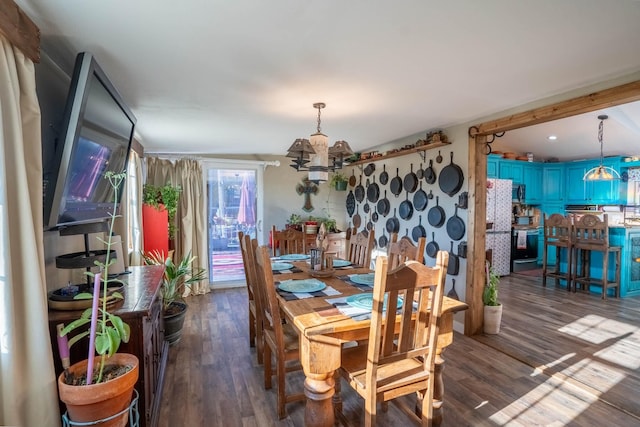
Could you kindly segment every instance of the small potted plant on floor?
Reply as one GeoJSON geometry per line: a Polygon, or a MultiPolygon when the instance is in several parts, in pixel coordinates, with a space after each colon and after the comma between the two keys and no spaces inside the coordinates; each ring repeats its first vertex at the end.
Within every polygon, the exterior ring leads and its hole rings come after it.
{"type": "Polygon", "coordinates": [[[163,316],[165,332],[165,339],[172,346],[179,342],[182,334],[182,330],[187,309],[187,305],[183,298],[184,291],[193,284],[203,280],[207,277],[207,273],[205,269],[191,266],[196,259],[191,252],[185,255],[181,261],[177,264],[173,261],[172,257],[166,256],[161,251],[153,251],[143,255],[146,265],[164,265],[165,268],[161,290],[163,309],[163,316]]]}
{"type": "Polygon", "coordinates": [[[108,311],[110,298],[123,299],[122,295],[116,291],[108,297],[108,284],[119,281],[109,277],[109,268],[115,261],[112,248],[113,229],[116,216],[118,190],[127,173],[114,174],[108,171],[105,176],[115,190],[114,206],[111,216],[107,240],[100,239],[106,246],[106,258],[104,262],[95,261],[100,270],[99,273],[85,272],[94,279],[93,294],[83,293],[77,295],[75,299],[92,299],[92,306],[83,311],[80,317],[66,326],[58,324],[58,345],[65,369],[58,379],[59,398],[67,405],[68,416],[71,422],[86,425],[109,418],[109,421],[98,423],[104,427],[111,426],[118,427],[127,425],[129,408],[139,371],[139,361],[135,355],[117,352],[121,342],[129,342],[130,327],[118,316],[108,311]],[[69,366],[68,353],[71,346],[85,337],[89,338],[89,353],[87,359],[69,366]],[[80,332],[68,340],[68,333],[79,330],[80,332]]]}
{"type": "Polygon", "coordinates": [[[500,276],[495,271],[491,265],[487,261],[486,266],[486,275],[487,279],[485,287],[483,291],[484,316],[483,329],[485,334],[499,334],[502,314],[502,305],[498,300],[498,289],[500,280],[500,276]]]}

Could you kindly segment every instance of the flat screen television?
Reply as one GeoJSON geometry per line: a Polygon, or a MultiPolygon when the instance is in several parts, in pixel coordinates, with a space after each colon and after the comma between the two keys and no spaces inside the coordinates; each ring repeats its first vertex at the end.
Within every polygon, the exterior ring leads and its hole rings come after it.
{"type": "MultiPolygon", "coordinates": [[[[77,56],[67,98],[61,129],[62,142],[55,157],[59,167],[52,183],[50,179],[48,185],[56,189],[44,194],[44,215],[45,229],[54,229],[77,224],[100,222],[110,217],[113,212],[115,192],[108,180],[104,178],[106,172],[110,171],[118,173],[126,170],[136,119],[91,53],[81,52],[77,56]]],[[[123,186],[120,186],[116,199],[121,200],[123,186]]]]}

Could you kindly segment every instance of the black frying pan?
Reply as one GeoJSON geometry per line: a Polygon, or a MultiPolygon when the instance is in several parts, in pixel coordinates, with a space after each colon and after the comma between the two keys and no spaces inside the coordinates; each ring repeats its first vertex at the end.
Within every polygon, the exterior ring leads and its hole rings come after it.
{"type": "Polygon", "coordinates": [[[455,290],[455,279],[452,278],[452,286],[451,290],[447,293],[447,297],[454,299],[459,300],[459,297],[456,291],[455,290]]]}
{"type": "Polygon", "coordinates": [[[413,228],[412,233],[412,237],[416,244],[421,237],[426,237],[426,231],[424,227],[422,226],[421,221],[422,216],[420,214],[419,219],[419,224],[413,228]]]}
{"type": "Polygon", "coordinates": [[[431,207],[428,213],[428,220],[429,224],[433,227],[439,228],[444,224],[445,220],[445,213],[443,208],[439,206],[439,196],[436,196],[436,206],[431,207]]]}
{"type": "Polygon", "coordinates": [[[377,205],[377,212],[385,217],[389,214],[390,208],[390,203],[387,197],[387,192],[385,189],[385,194],[383,199],[378,200],[377,205]]]}
{"type": "Polygon", "coordinates": [[[371,216],[373,222],[376,223],[378,222],[379,216],[377,211],[377,207],[373,209],[375,210],[374,211],[371,216]]]}
{"type": "Polygon", "coordinates": [[[364,168],[364,172],[367,177],[371,175],[375,170],[375,165],[374,163],[370,163],[364,168]]]}
{"type": "Polygon", "coordinates": [[[416,190],[418,183],[418,179],[417,175],[413,171],[413,164],[411,164],[410,167],[410,172],[405,175],[403,183],[404,184],[404,188],[407,192],[412,193],[416,190]]]}
{"type": "Polygon", "coordinates": [[[356,170],[352,169],[352,175],[349,179],[349,183],[348,181],[350,187],[355,187],[357,181],[355,175],[355,171],[356,170]]]}
{"type": "Polygon", "coordinates": [[[388,173],[386,171],[386,165],[383,164],[383,172],[380,174],[379,179],[380,184],[385,185],[388,183],[389,179],[388,173]]]}
{"type": "Polygon", "coordinates": [[[422,180],[420,183],[419,190],[414,193],[413,198],[413,206],[416,211],[421,211],[425,210],[428,204],[428,196],[426,192],[422,188],[422,180]]]}
{"type": "Polygon", "coordinates": [[[424,171],[423,166],[421,162],[420,164],[420,168],[416,171],[416,175],[419,181],[423,179],[424,178],[424,174],[425,170],[424,171]]]}
{"type": "Polygon", "coordinates": [[[399,175],[399,168],[397,168],[397,176],[393,177],[390,183],[390,189],[393,194],[397,197],[401,194],[403,187],[403,183],[402,179],[399,175]]]}
{"type": "Polygon", "coordinates": [[[458,205],[457,203],[455,206],[455,211],[454,216],[450,217],[447,222],[447,232],[450,238],[457,241],[461,239],[465,233],[465,225],[463,219],[457,215],[458,205]]]}
{"type": "Polygon", "coordinates": [[[364,213],[368,213],[370,212],[370,208],[368,203],[365,203],[363,207],[363,209],[364,213]]]}
{"type": "Polygon", "coordinates": [[[453,241],[451,241],[451,250],[449,253],[449,259],[447,271],[447,274],[452,275],[458,275],[459,271],[459,259],[457,255],[453,252],[453,241]]]}
{"type": "Polygon", "coordinates": [[[443,158],[441,154],[440,149],[438,152],[438,156],[436,157],[436,161],[439,165],[441,162],[442,164],[443,158]]]}
{"type": "Polygon", "coordinates": [[[359,212],[357,204],[356,206],[356,212],[354,216],[353,217],[353,222],[354,228],[358,229],[360,227],[361,223],[361,218],[359,212]]]}
{"type": "Polygon", "coordinates": [[[436,174],[434,169],[433,168],[433,160],[429,160],[429,166],[425,171],[424,175],[425,181],[429,184],[434,184],[436,181],[436,174]]]}
{"type": "Polygon", "coordinates": [[[378,201],[380,192],[378,184],[375,181],[375,176],[372,177],[373,181],[367,188],[367,198],[371,203],[375,203],[378,201]]]}
{"type": "Polygon", "coordinates": [[[383,229],[383,233],[381,237],[380,235],[379,242],[378,240],[379,247],[383,248],[387,246],[388,242],[388,239],[385,233],[385,229],[383,229]]]}
{"type": "Polygon", "coordinates": [[[346,199],[346,205],[347,213],[351,216],[352,216],[355,210],[355,206],[356,202],[355,201],[355,197],[352,190],[351,189],[346,199]]]}
{"type": "Polygon", "coordinates": [[[446,166],[440,173],[438,181],[441,190],[446,194],[452,196],[456,194],[462,187],[464,178],[462,170],[457,164],[453,163],[453,152],[451,152],[451,160],[450,164],[446,166]]]}
{"type": "Polygon", "coordinates": [[[359,203],[363,201],[365,197],[365,190],[363,185],[362,184],[362,175],[360,175],[360,180],[358,185],[356,186],[355,191],[355,197],[356,199],[359,203]]]}
{"type": "Polygon", "coordinates": [[[396,208],[394,208],[394,216],[387,219],[386,226],[386,230],[390,233],[398,233],[400,224],[398,219],[396,216],[396,208]]]}
{"type": "Polygon", "coordinates": [[[435,240],[435,234],[436,233],[432,232],[432,241],[429,242],[426,247],[426,252],[428,256],[432,258],[436,258],[439,247],[438,243],[435,240]]]}
{"type": "Polygon", "coordinates": [[[406,192],[406,200],[402,201],[399,207],[399,213],[400,217],[404,220],[408,220],[412,218],[413,212],[413,207],[411,202],[408,197],[409,193],[410,192],[406,192]]]}

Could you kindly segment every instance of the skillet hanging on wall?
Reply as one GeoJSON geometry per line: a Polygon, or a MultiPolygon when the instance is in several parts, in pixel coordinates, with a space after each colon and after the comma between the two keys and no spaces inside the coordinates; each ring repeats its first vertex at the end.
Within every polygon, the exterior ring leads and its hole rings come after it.
{"type": "Polygon", "coordinates": [[[355,197],[356,199],[359,203],[363,201],[365,197],[365,190],[363,185],[362,184],[362,175],[360,175],[360,180],[358,185],[356,186],[355,191],[355,197]]]}
{"type": "Polygon", "coordinates": [[[387,172],[386,171],[386,165],[383,164],[383,172],[380,174],[379,179],[380,184],[385,185],[388,183],[389,177],[387,172]]]}
{"type": "Polygon", "coordinates": [[[439,204],[439,196],[436,196],[436,206],[431,207],[428,213],[428,220],[429,224],[433,227],[439,228],[444,224],[445,218],[445,213],[443,208],[439,204]]]}
{"type": "Polygon", "coordinates": [[[368,201],[372,203],[376,203],[378,201],[380,192],[378,184],[375,181],[375,176],[374,177],[373,175],[372,182],[367,188],[367,197],[368,201]]]}
{"type": "Polygon", "coordinates": [[[414,193],[413,200],[414,209],[418,211],[422,211],[425,210],[428,204],[428,196],[426,192],[422,189],[422,180],[420,183],[419,189],[418,191],[414,193]]]}
{"type": "Polygon", "coordinates": [[[437,242],[435,240],[435,234],[436,233],[432,232],[432,241],[429,242],[426,247],[426,252],[428,256],[432,258],[436,258],[437,253],[439,250],[439,246],[437,242]]]}
{"type": "Polygon", "coordinates": [[[377,208],[378,213],[385,217],[389,214],[390,208],[390,203],[387,197],[387,191],[385,190],[384,198],[379,200],[378,199],[377,208]]]}
{"type": "Polygon", "coordinates": [[[455,206],[455,211],[454,216],[450,217],[447,222],[447,232],[450,238],[457,241],[463,237],[465,233],[465,225],[463,219],[457,215],[458,205],[457,203],[455,206]]]}
{"type": "Polygon", "coordinates": [[[433,160],[429,160],[429,165],[424,174],[425,181],[429,184],[434,184],[436,181],[436,175],[435,171],[433,167],[433,160]]]}
{"type": "Polygon", "coordinates": [[[404,220],[408,220],[412,218],[413,212],[413,207],[411,202],[408,197],[409,193],[410,192],[406,192],[406,200],[402,201],[399,207],[399,213],[400,217],[404,220]]]}
{"type": "Polygon", "coordinates": [[[388,239],[385,233],[386,230],[383,227],[383,232],[382,237],[381,235],[378,242],[379,246],[379,247],[384,248],[386,247],[388,243],[388,239]]]}
{"type": "Polygon", "coordinates": [[[387,219],[386,225],[386,229],[390,234],[394,233],[398,233],[400,224],[398,219],[396,216],[396,208],[394,208],[394,216],[387,219]]]}
{"type": "Polygon", "coordinates": [[[412,236],[413,240],[417,243],[418,240],[423,237],[426,237],[426,231],[424,227],[423,227],[421,223],[422,215],[420,215],[419,218],[419,224],[413,228],[412,232],[412,236]]]}
{"type": "Polygon", "coordinates": [[[463,184],[464,179],[462,170],[457,164],[453,163],[453,152],[451,152],[451,163],[443,168],[443,169],[440,173],[438,181],[441,190],[447,195],[452,196],[456,194],[461,188],[463,184]]]}
{"type": "Polygon", "coordinates": [[[448,265],[447,274],[452,275],[458,275],[459,271],[459,260],[458,256],[454,253],[453,248],[453,241],[451,241],[451,249],[449,255],[449,261],[448,265]]]}
{"type": "Polygon", "coordinates": [[[401,194],[403,188],[402,183],[402,179],[399,175],[399,168],[397,168],[397,175],[393,178],[392,179],[390,183],[390,189],[393,194],[397,197],[401,194]]]}
{"type": "Polygon", "coordinates": [[[407,192],[412,193],[416,190],[418,182],[418,180],[417,176],[413,171],[413,165],[411,162],[410,168],[411,168],[410,172],[405,175],[403,183],[404,184],[404,188],[407,192]]]}
{"type": "Polygon", "coordinates": [[[355,197],[352,190],[350,190],[348,195],[346,199],[346,206],[347,212],[350,217],[352,216],[355,210],[355,203],[356,205],[355,197]]]}

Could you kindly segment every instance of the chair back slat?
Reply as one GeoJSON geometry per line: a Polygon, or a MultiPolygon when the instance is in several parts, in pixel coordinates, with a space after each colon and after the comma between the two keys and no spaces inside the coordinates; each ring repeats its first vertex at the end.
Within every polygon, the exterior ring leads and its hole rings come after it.
{"type": "Polygon", "coordinates": [[[306,237],[305,232],[293,229],[277,230],[274,224],[272,228],[272,256],[276,256],[290,254],[303,254],[307,252],[306,237]]]}
{"type": "Polygon", "coordinates": [[[426,238],[424,237],[419,238],[417,244],[414,244],[409,237],[405,236],[398,240],[397,237],[397,233],[393,233],[391,237],[391,241],[388,246],[387,256],[389,260],[389,269],[394,269],[403,263],[410,260],[416,261],[420,263],[423,263],[426,244],[426,238]]]}
{"type": "Polygon", "coordinates": [[[363,231],[351,236],[349,240],[348,260],[352,263],[359,266],[368,267],[371,261],[371,253],[373,249],[375,240],[375,234],[373,229],[367,232],[363,231]]]}
{"type": "Polygon", "coordinates": [[[573,237],[575,245],[586,248],[591,247],[604,247],[609,245],[609,238],[608,215],[604,213],[602,221],[598,216],[591,214],[586,214],[574,220],[574,235],[573,237]]]}
{"type": "Polygon", "coordinates": [[[572,238],[573,230],[573,226],[571,217],[566,217],[557,213],[555,213],[547,217],[546,213],[543,219],[543,230],[545,243],[551,243],[555,241],[570,241],[572,238]]]}
{"type": "Polygon", "coordinates": [[[273,331],[277,340],[279,345],[284,345],[283,338],[282,323],[271,266],[270,254],[269,249],[265,246],[258,246],[256,241],[255,254],[257,277],[257,283],[256,290],[260,293],[263,303],[263,323],[265,328],[273,331]]]}

